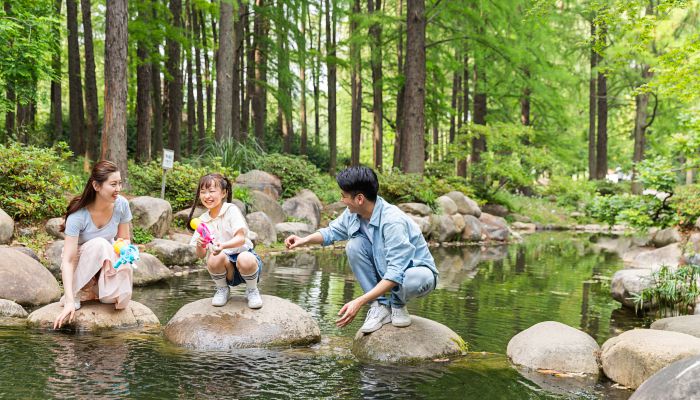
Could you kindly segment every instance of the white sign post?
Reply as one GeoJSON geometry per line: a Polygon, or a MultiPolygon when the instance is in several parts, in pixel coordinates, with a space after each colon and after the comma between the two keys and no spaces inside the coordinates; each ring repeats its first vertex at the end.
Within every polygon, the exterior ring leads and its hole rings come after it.
{"type": "Polygon", "coordinates": [[[163,153],[162,166],[163,170],[162,181],[161,195],[161,199],[164,199],[165,188],[166,182],[166,175],[168,170],[173,168],[174,156],[174,150],[163,149],[163,153]]]}

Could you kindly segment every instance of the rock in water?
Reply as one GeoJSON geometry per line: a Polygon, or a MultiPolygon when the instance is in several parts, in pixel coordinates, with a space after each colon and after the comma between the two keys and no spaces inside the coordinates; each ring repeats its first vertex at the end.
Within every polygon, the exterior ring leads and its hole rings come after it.
{"type": "MultiPolygon", "coordinates": [[[[76,311],[73,323],[63,324],[69,329],[82,332],[92,332],[107,329],[152,329],[160,326],[159,320],[149,308],[138,302],[131,300],[126,308],[122,310],[115,310],[114,304],[103,304],[95,301],[83,302],[80,309],[76,311]]],[[[64,308],[57,302],[45,306],[31,313],[28,318],[27,322],[30,327],[49,330],[53,328],[54,321],[64,308]]]]}
{"type": "Polygon", "coordinates": [[[243,296],[233,296],[224,307],[212,307],[210,297],[184,305],[165,326],[164,333],[166,338],[177,345],[200,350],[226,350],[241,348],[306,345],[320,341],[320,330],[317,323],[308,312],[290,301],[273,296],[263,295],[263,307],[256,310],[248,308],[246,300],[243,296]]]}
{"type": "Polygon", "coordinates": [[[671,400],[688,400],[700,398],[700,356],[694,356],[673,363],[662,369],[645,381],[634,393],[629,400],[656,400],[660,399],[671,400]]]}

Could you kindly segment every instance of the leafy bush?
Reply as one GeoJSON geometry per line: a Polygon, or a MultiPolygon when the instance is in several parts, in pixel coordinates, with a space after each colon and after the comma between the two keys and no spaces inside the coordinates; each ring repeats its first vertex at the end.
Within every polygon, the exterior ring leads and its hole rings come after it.
{"type": "MultiPolygon", "coordinates": [[[[222,166],[200,167],[175,161],[173,167],[167,174],[165,197],[171,204],[174,210],[179,210],[192,205],[195,196],[199,179],[208,173],[219,172],[232,179],[233,175],[230,170],[222,166]]],[[[129,181],[131,185],[131,193],[135,195],[144,195],[156,197],[160,197],[162,178],[162,171],[161,164],[156,161],[144,164],[137,164],[129,161],[129,181]]],[[[233,194],[235,198],[237,193],[234,189],[233,194]]],[[[238,194],[247,193],[239,191],[238,194]]]]}
{"type": "Polygon", "coordinates": [[[148,243],[152,241],[154,237],[152,233],[148,230],[144,229],[140,227],[133,227],[133,233],[132,242],[136,244],[143,244],[148,243]]]}
{"type": "Polygon", "coordinates": [[[674,195],[670,200],[669,205],[675,211],[677,220],[680,226],[691,227],[700,216],[700,186],[696,185],[689,185],[676,188],[674,195]]]}
{"type": "Polygon", "coordinates": [[[34,221],[46,218],[55,217],[65,213],[67,204],[66,192],[77,191],[81,186],[78,178],[69,174],[64,170],[62,164],[72,155],[65,143],[60,143],[53,148],[48,149],[22,145],[14,143],[7,146],[0,146],[0,169],[2,173],[0,177],[0,207],[13,218],[34,221]]]}
{"type": "Polygon", "coordinates": [[[274,153],[272,154],[267,154],[260,158],[255,168],[272,174],[280,178],[283,190],[281,197],[288,198],[293,196],[302,189],[311,189],[320,173],[316,166],[309,162],[305,157],[274,153]]]}
{"type": "Polygon", "coordinates": [[[540,187],[540,194],[553,197],[558,205],[575,209],[584,209],[587,204],[591,201],[595,194],[596,189],[595,185],[592,181],[584,180],[575,180],[567,176],[552,176],[548,185],[540,187]]]}
{"type": "Polygon", "coordinates": [[[643,310],[645,304],[648,304],[657,309],[658,314],[663,317],[683,315],[686,314],[695,307],[695,300],[700,294],[698,287],[698,280],[700,277],[700,266],[690,264],[678,267],[675,271],[664,265],[657,271],[652,274],[652,285],[644,289],[633,297],[636,310],[643,310]]]}
{"type": "Polygon", "coordinates": [[[604,196],[596,197],[589,205],[586,211],[588,215],[611,226],[620,223],[625,223],[633,227],[638,228],[645,229],[653,226],[664,227],[671,225],[675,220],[671,210],[663,204],[663,202],[654,196],[640,196],[628,194],[604,196]]]}
{"type": "Polygon", "coordinates": [[[244,171],[248,171],[256,168],[257,164],[264,152],[254,139],[250,139],[247,143],[240,143],[236,140],[231,138],[220,143],[211,143],[208,147],[207,153],[211,156],[218,159],[222,165],[231,170],[239,172],[244,171]]]}

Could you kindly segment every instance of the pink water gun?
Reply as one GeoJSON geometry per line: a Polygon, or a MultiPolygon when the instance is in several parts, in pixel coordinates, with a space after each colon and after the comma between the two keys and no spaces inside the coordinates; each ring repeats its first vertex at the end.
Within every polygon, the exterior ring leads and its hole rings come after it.
{"type": "Polygon", "coordinates": [[[202,222],[199,218],[195,218],[190,221],[190,227],[198,233],[202,239],[205,247],[214,241],[214,237],[211,231],[206,224],[202,222]]]}

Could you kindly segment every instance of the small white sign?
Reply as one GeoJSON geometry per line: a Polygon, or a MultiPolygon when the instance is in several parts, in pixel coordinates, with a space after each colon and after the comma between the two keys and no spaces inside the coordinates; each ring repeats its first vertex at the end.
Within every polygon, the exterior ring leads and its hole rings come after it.
{"type": "Polygon", "coordinates": [[[173,168],[174,156],[174,152],[173,150],[163,149],[163,153],[162,168],[165,169],[171,169],[173,168]]]}

